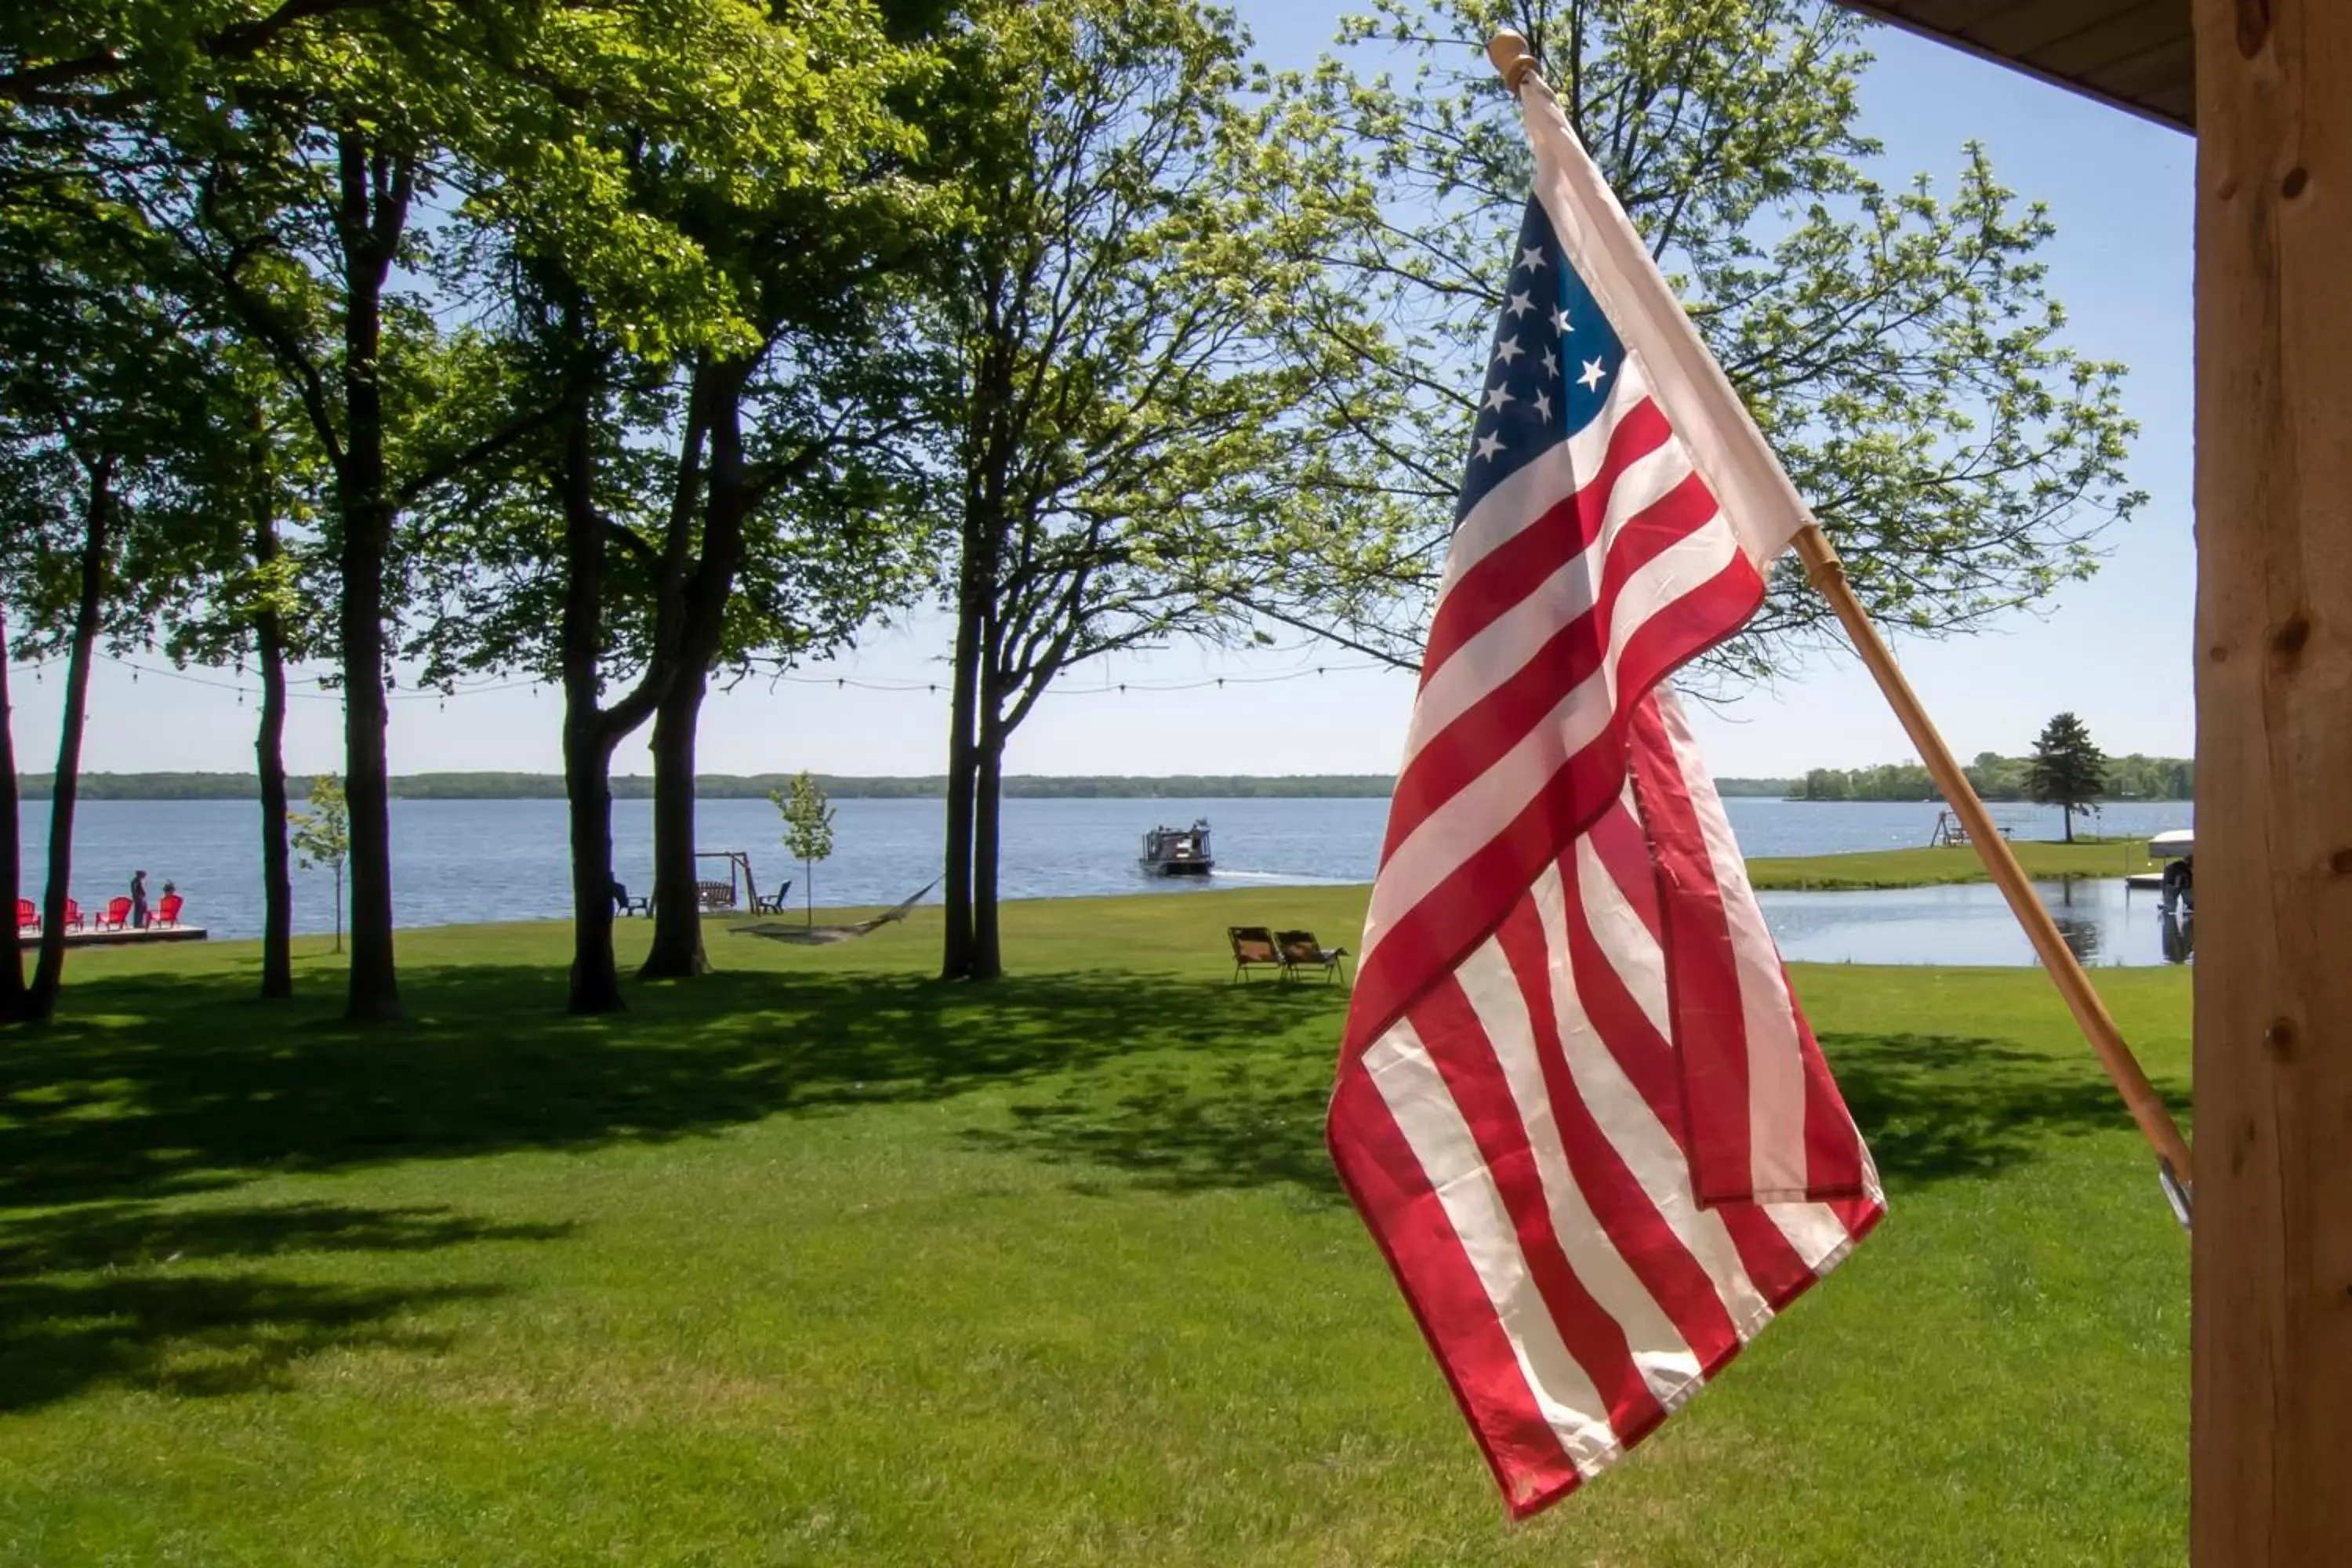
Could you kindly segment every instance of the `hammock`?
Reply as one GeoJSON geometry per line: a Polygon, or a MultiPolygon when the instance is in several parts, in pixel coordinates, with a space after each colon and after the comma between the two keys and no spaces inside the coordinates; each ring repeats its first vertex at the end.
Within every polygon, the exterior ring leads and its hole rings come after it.
{"type": "Polygon", "coordinates": [[[938,883],[937,878],[914,895],[875,916],[852,924],[814,926],[793,924],[781,921],[763,921],[730,927],[732,934],[746,934],[788,942],[805,944],[831,943],[863,936],[887,924],[902,921],[938,883]]]}

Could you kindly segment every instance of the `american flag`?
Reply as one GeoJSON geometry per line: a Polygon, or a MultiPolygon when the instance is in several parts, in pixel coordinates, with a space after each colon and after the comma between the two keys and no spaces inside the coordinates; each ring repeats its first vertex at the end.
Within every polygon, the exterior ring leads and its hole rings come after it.
{"type": "Polygon", "coordinates": [[[1788,984],[1718,798],[1665,678],[1738,628],[1761,603],[1766,565],[1808,520],[1801,502],[1538,78],[1521,95],[1538,168],[1490,351],[1459,512],[1374,891],[1328,1127],[1335,1163],[1394,1271],[1516,1515],[1532,1514],[1609,1466],[1712,1377],[1779,1311],[1840,1261],[1885,1213],[1875,1172],[1788,984]]]}

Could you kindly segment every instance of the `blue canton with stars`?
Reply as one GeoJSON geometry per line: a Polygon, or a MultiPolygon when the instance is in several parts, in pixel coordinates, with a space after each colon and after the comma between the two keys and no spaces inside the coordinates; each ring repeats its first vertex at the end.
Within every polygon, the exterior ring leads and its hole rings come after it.
{"type": "Polygon", "coordinates": [[[1529,198],[1482,386],[1472,446],[1457,512],[1457,524],[1496,484],[1546,450],[1581,430],[1597,416],[1624,362],[1623,344],[1582,279],[1570,264],[1539,202],[1529,198]]]}

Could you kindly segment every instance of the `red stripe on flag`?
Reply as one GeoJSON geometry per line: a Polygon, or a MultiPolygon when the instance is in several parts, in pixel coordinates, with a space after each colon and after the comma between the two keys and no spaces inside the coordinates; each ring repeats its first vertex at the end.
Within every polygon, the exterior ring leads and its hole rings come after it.
{"type": "Polygon", "coordinates": [[[1745,554],[1735,550],[1729,562],[1715,574],[1654,614],[1622,641],[1615,674],[1619,712],[1627,713],[1677,668],[1737,632],[1761,604],[1765,589],[1764,580],[1745,554]]]}
{"type": "MultiPolygon", "coordinates": [[[[1697,1358],[1706,1375],[1737,1351],[1739,1342],[1732,1320],[1709,1279],[1605,1133],[1572,1078],[1559,1035],[1552,968],[1540,918],[1530,899],[1516,908],[1496,932],[1497,942],[1528,999],[1549,1100],[1569,1168],[1607,1237],[1697,1358]]],[[[1636,1436],[1621,1425],[1628,1447],[1636,1436]]]]}
{"type": "Polygon", "coordinates": [[[1737,552],[1730,564],[1690,594],[1661,607],[1626,641],[1616,708],[1595,736],[1563,762],[1520,811],[1384,931],[1362,966],[1349,1012],[1346,1049],[1352,1057],[1393,1023],[1440,974],[1450,972],[1490,931],[1536,874],[1621,796],[1625,776],[1624,713],[1671,669],[1737,630],[1761,595],[1761,578],[1737,552]],[[1628,668],[1643,672],[1640,685],[1622,683],[1628,668]]]}
{"type": "Polygon", "coordinates": [[[1392,848],[1443,804],[1500,761],[1602,664],[1623,584],[1641,567],[1708,522],[1719,509],[1695,473],[1621,528],[1597,568],[1601,587],[1591,606],[1568,622],[1419,750],[1406,766],[1393,793],[1387,837],[1392,848]]]}
{"type": "Polygon", "coordinates": [[[1647,841],[1640,822],[1622,797],[1586,831],[1603,866],[1628,868],[1628,876],[1622,879],[1613,879],[1620,892],[1643,924],[1654,942],[1662,942],[1663,935],[1654,877],[1649,865],[1647,841]]]}
{"type": "Polygon", "coordinates": [[[1568,1350],[1607,1404],[1608,1421],[1622,1447],[1635,1431],[1647,1431],[1666,1415],[1644,1383],[1621,1325],[1591,1296],[1566,1255],[1555,1229],[1530,1142],[1491,1041],[1457,981],[1451,980],[1432,988],[1412,1012],[1412,1027],[1447,1085],[1511,1217],[1522,1256],[1568,1350]]]}
{"type": "Polygon", "coordinates": [[[1369,1074],[1358,1064],[1343,1071],[1335,1089],[1327,1127],[1328,1144],[1337,1170],[1387,1261],[1515,1517],[1530,1515],[1574,1489],[1581,1477],[1536,1403],[1495,1309],[1435,1194],[1369,1074]]]}
{"type": "MultiPolygon", "coordinates": [[[[1568,886],[1567,924],[1572,969],[1579,994],[1601,1041],[1689,1161],[1690,1135],[1685,1125],[1675,1044],[1658,1033],[1593,933],[1577,889],[1577,863],[1573,852],[1563,858],[1562,875],[1568,886]]],[[[1780,1228],[1755,1205],[1728,1205],[1717,1210],[1740,1259],[1742,1268],[1760,1296],[1776,1304],[1790,1299],[1815,1277],[1780,1228]]],[[[1609,868],[1612,880],[1623,883],[1635,875],[1654,875],[1646,858],[1637,866],[1609,868]]]]}
{"type": "MultiPolygon", "coordinates": [[[[1805,1100],[1805,1143],[1811,1192],[1848,1198],[1864,1190],[1868,1164],[1859,1132],[1783,969],[1780,973],[1782,984],[1789,989],[1789,1000],[1804,1069],[1805,1100]]],[[[1853,1236],[1855,1215],[1842,1204],[1839,1215],[1853,1236]]]]}
{"type": "Polygon", "coordinates": [[[1555,572],[1590,546],[1598,534],[1616,482],[1628,468],[1666,443],[1672,435],[1662,412],[1646,397],[1633,408],[1610,437],[1600,468],[1531,522],[1477,562],[1445,589],[1424,645],[1423,683],[1480,630],[1525,598],[1555,572]]]}
{"type": "Polygon", "coordinates": [[[1732,940],[1722,910],[1714,869],[1656,704],[1645,700],[1633,716],[1628,736],[1633,775],[1641,814],[1649,837],[1664,917],[1665,966],[1672,1035],[1677,1047],[1679,1098],[1695,1194],[1704,1207],[1753,1197],[1748,1032],[1732,940]]]}

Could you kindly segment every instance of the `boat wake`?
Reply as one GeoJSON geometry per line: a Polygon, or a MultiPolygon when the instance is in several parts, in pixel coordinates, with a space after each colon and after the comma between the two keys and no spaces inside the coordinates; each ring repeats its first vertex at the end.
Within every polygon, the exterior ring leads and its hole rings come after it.
{"type": "Polygon", "coordinates": [[[1237,870],[1220,868],[1213,875],[1212,881],[1248,881],[1297,886],[1349,886],[1367,879],[1300,873],[1252,870],[1237,870]]]}

